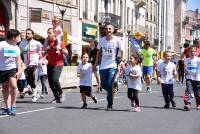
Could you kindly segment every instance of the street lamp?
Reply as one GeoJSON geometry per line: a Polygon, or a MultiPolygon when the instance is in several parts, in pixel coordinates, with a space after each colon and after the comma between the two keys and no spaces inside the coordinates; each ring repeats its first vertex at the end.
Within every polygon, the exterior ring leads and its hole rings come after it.
{"type": "MultiPolygon", "coordinates": [[[[68,6],[65,6],[64,0],[62,1],[62,5],[59,4],[57,0],[56,3],[56,4],[61,14],[62,26],[62,30],[63,28],[64,14],[65,14],[67,7],[68,6]]],[[[69,3],[71,2],[67,1],[67,5],[69,5],[69,3]]]]}
{"type": "Polygon", "coordinates": [[[127,52],[128,56],[128,60],[129,59],[130,53],[130,45],[129,40],[131,31],[129,30],[127,30],[128,38],[128,54],[127,52]]]}

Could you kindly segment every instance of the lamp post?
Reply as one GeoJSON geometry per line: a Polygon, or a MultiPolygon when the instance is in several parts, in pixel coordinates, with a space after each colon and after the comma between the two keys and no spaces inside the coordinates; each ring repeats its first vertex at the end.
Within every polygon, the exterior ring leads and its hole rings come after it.
{"type": "MultiPolygon", "coordinates": [[[[64,4],[64,0],[62,2],[63,5],[61,7],[60,5],[57,1],[56,4],[61,14],[62,26],[62,30],[64,28],[63,25],[64,15],[66,11],[67,8],[64,4]]],[[[67,6],[69,3],[68,1],[67,6]]]]}
{"type": "Polygon", "coordinates": [[[127,52],[128,56],[128,60],[130,56],[130,45],[129,40],[131,31],[129,30],[127,30],[128,38],[128,54],[127,52]]]}

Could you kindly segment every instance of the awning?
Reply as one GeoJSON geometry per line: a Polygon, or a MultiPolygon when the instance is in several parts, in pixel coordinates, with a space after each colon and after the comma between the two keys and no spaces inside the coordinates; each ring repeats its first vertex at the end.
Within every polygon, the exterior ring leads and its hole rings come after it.
{"type": "MultiPolygon", "coordinates": [[[[70,35],[67,35],[68,41],[68,43],[76,44],[81,45],[90,45],[90,44],[82,40],[77,38],[70,35]]],[[[34,38],[37,39],[43,39],[47,37],[47,32],[41,32],[37,31],[36,33],[35,31],[34,38]]]]}
{"type": "Polygon", "coordinates": [[[81,45],[90,45],[90,44],[82,40],[77,38],[70,35],[68,35],[68,43],[76,44],[81,45]]]}

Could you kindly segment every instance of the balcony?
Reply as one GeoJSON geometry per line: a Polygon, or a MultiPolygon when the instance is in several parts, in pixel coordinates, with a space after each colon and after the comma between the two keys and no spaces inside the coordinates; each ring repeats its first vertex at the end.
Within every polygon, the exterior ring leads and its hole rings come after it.
{"type": "Polygon", "coordinates": [[[114,14],[108,13],[99,13],[99,23],[105,24],[104,23],[108,22],[114,25],[116,28],[120,28],[121,26],[121,17],[114,14]]]}
{"type": "Polygon", "coordinates": [[[139,8],[144,6],[147,5],[147,1],[145,0],[134,0],[135,4],[135,7],[139,8]]]}

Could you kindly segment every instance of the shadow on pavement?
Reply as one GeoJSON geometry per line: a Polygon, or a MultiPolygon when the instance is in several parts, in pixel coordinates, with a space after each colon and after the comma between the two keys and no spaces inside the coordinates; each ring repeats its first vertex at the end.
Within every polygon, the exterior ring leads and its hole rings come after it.
{"type": "Polygon", "coordinates": [[[172,108],[167,108],[155,106],[139,106],[142,108],[149,108],[158,109],[169,110],[173,110],[184,111],[184,109],[182,108],[174,108],[170,107],[172,108]]]}

